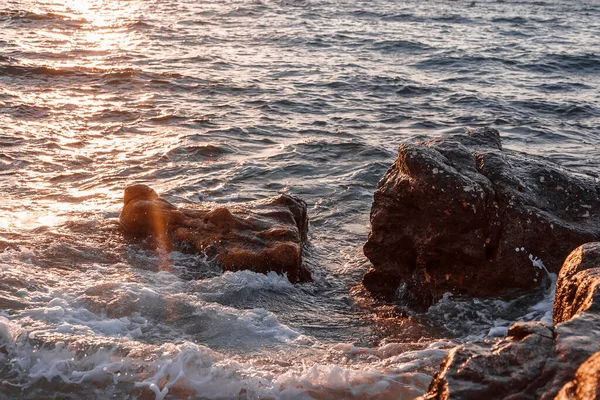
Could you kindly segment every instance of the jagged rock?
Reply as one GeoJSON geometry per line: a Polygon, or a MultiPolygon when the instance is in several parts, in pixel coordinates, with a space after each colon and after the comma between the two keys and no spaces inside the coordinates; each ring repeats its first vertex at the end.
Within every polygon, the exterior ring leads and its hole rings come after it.
{"type": "Polygon", "coordinates": [[[573,248],[600,237],[600,186],[593,177],[568,171],[547,159],[501,148],[499,132],[489,127],[458,134],[449,134],[429,141],[406,142],[399,147],[397,159],[377,185],[371,212],[371,231],[363,251],[373,265],[364,275],[363,284],[368,290],[389,300],[395,296],[414,306],[428,306],[447,292],[477,296],[493,296],[506,294],[512,289],[529,289],[538,285],[545,273],[532,265],[531,255],[540,259],[551,272],[558,272],[563,261],[573,248]]]}
{"type": "Polygon", "coordinates": [[[556,286],[556,292],[553,310],[553,317],[554,323],[559,323],[568,320],[578,313],[592,308],[596,311],[600,311],[600,243],[588,243],[579,247],[572,252],[566,260],[559,274],[556,286]]]}
{"type": "Polygon", "coordinates": [[[302,248],[307,239],[308,223],[306,204],[298,198],[286,194],[240,205],[207,209],[198,206],[193,208],[180,209],[157,195],[155,191],[148,186],[139,184],[126,187],[124,194],[124,205],[120,217],[120,223],[127,233],[138,236],[151,236],[158,248],[169,251],[175,247],[184,251],[205,252],[210,258],[215,258],[223,270],[249,270],[265,273],[272,271],[282,274],[286,274],[291,282],[300,282],[312,280],[310,272],[302,263],[302,248]]]}
{"type": "Polygon", "coordinates": [[[534,322],[514,324],[509,330],[506,338],[496,342],[487,341],[459,346],[451,351],[432,380],[428,392],[421,399],[513,399],[553,399],[558,395],[557,399],[599,399],[600,335],[600,311],[598,307],[599,297],[589,295],[597,292],[600,282],[597,270],[600,266],[599,250],[600,243],[590,243],[576,249],[565,261],[558,281],[554,308],[557,325],[553,327],[534,322]],[[586,282],[584,290],[573,290],[573,283],[586,282]],[[587,280],[581,277],[590,270],[587,280]]]}

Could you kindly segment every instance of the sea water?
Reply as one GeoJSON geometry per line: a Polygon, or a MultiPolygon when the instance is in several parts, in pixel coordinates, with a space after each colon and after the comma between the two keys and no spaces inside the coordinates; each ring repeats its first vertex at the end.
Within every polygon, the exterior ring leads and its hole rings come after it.
{"type": "MultiPolygon", "coordinates": [[[[549,157],[571,169],[600,176],[600,3],[596,1],[484,1],[184,0],[0,0],[0,398],[281,399],[378,398],[409,399],[425,392],[433,374],[451,347],[468,341],[503,337],[512,322],[538,320],[550,323],[554,275],[543,275],[538,290],[514,299],[464,299],[448,294],[425,313],[406,312],[401,305],[369,308],[358,284],[368,264],[361,249],[369,230],[369,210],[376,183],[393,160],[397,146],[406,138],[426,138],[487,124],[500,130],[505,147],[549,157]],[[297,194],[307,202],[311,226],[304,257],[315,278],[313,283],[293,285],[283,276],[245,271],[224,273],[203,255],[168,253],[168,269],[148,244],[124,239],[117,222],[125,185],[146,182],[173,203],[223,205],[284,193],[297,194]]],[[[532,254],[532,269],[544,264],[532,254]]]]}

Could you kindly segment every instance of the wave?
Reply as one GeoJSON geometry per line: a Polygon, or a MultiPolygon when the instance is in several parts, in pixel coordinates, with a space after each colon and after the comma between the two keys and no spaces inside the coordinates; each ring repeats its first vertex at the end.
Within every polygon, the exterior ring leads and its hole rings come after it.
{"type": "Polygon", "coordinates": [[[98,26],[92,25],[92,22],[83,17],[79,17],[67,14],[51,12],[44,13],[40,13],[24,10],[5,10],[0,12],[0,21],[5,21],[24,24],[56,23],[64,27],[91,29],[111,29],[124,28],[136,30],[137,29],[150,29],[154,26],[147,22],[139,20],[129,21],[122,21],[115,24],[98,26]]]}
{"type": "Polygon", "coordinates": [[[37,66],[33,66],[25,67],[27,66],[9,65],[0,65],[0,74],[6,75],[23,76],[25,77],[30,76],[40,75],[45,76],[64,76],[73,75],[81,72],[76,71],[71,69],[57,69],[49,67],[43,66],[35,67],[37,66]]]}
{"type": "Polygon", "coordinates": [[[493,23],[506,23],[515,24],[519,25],[527,23],[529,20],[526,18],[520,16],[517,16],[513,17],[500,17],[492,18],[491,21],[493,23]]]}
{"type": "Polygon", "coordinates": [[[47,76],[51,77],[62,76],[92,76],[115,77],[130,77],[136,75],[138,72],[130,68],[118,69],[105,69],[85,67],[70,67],[56,68],[47,66],[23,65],[9,65],[5,64],[0,66],[0,73],[4,75],[9,75],[26,77],[35,76],[47,76]]]}
{"type": "Polygon", "coordinates": [[[381,19],[382,21],[393,22],[448,22],[453,23],[468,24],[474,22],[469,18],[459,14],[431,16],[424,16],[411,13],[398,13],[376,12],[364,10],[355,10],[349,14],[358,18],[373,19],[381,19]]]}
{"type": "Polygon", "coordinates": [[[134,20],[136,21],[128,21],[113,25],[106,27],[109,28],[128,28],[133,29],[148,30],[153,29],[156,27],[148,22],[147,22],[139,20],[134,20]]]}
{"type": "Polygon", "coordinates": [[[15,118],[24,119],[37,119],[44,118],[48,116],[51,109],[47,107],[26,104],[8,105],[4,106],[0,102],[0,108],[3,108],[5,112],[15,118]]]}
{"type": "Polygon", "coordinates": [[[454,56],[442,54],[438,54],[429,58],[414,64],[417,69],[436,69],[440,67],[458,68],[472,70],[475,66],[479,66],[482,64],[497,64],[505,66],[513,66],[518,65],[516,61],[510,59],[498,57],[489,57],[481,55],[472,55],[454,56]]]}
{"type": "Polygon", "coordinates": [[[417,41],[401,40],[385,40],[383,41],[377,41],[372,44],[372,49],[388,53],[389,52],[417,51],[424,51],[431,50],[431,47],[423,43],[417,41]]]}
{"type": "Polygon", "coordinates": [[[516,110],[529,109],[537,112],[550,115],[560,116],[564,118],[587,118],[600,116],[600,109],[591,104],[566,102],[554,102],[537,99],[539,100],[534,99],[530,100],[515,100],[510,103],[516,110]]]}
{"type": "Polygon", "coordinates": [[[0,62],[11,63],[16,61],[16,59],[12,57],[3,55],[0,54],[0,62]]]}
{"type": "Polygon", "coordinates": [[[407,84],[403,86],[395,92],[399,95],[406,96],[423,96],[441,92],[445,90],[445,89],[437,87],[416,85],[407,84]]]}
{"type": "Polygon", "coordinates": [[[523,294],[511,300],[496,298],[466,298],[456,297],[448,293],[437,303],[429,308],[425,316],[433,326],[442,326],[450,336],[459,338],[460,341],[480,340],[485,338],[505,336],[510,325],[516,321],[540,321],[552,325],[552,310],[555,292],[556,274],[548,272],[543,264],[539,259],[529,255],[533,268],[540,269],[544,272],[541,286],[535,291],[523,294]]]}
{"type": "Polygon", "coordinates": [[[226,145],[216,145],[208,144],[206,145],[199,145],[177,146],[168,151],[165,155],[166,158],[171,161],[200,161],[208,159],[215,159],[224,155],[234,153],[234,149],[226,145]]]}
{"type": "Polygon", "coordinates": [[[546,73],[557,72],[580,73],[596,73],[600,72],[600,55],[594,53],[574,54],[562,53],[564,54],[548,54],[538,59],[535,62],[531,62],[524,64],[523,68],[532,71],[546,73]]]}
{"type": "Polygon", "coordinates": [[[226,272],[222,275],[209,279],[195,281],[191,286],[189,290],[199,295],[203,300],[207,301],[223,303],[234,303],[238,301],[242,301],[261,292],[267,291],[283,293],[296,290],[286,277],[279,275],[274,272],[267,273],[267,275],[250,271],[238,271],[236,272],[226,272]]]}
{"type": "Polygon", "coordinates": [[[562,72],[575,73],[598,73],[600,70],[600,56],[594,53],[578,54],[549,54],[538,58],[533,62],[492,56],[476,55],[466,55],[460,56],[440,54],[435,55],[414,64],[415,67],[421,69],[436,69],[442,67],[471,69],[482,64],[494,65],[500,65],[507,68],[524,70],[542,73],[562,72]]]}
{"type": "Polygon", "coordinates": [[[551,83],[544,83],[537,86],[536,87],[539,91],[544,92],[568,92],[585,89],[590,89],[590,87],[582,83],[576,82],[555,82],[551,83]]]}
{"type": "Polygon", "coordinates": [[[517,25],[523,25],[531,22],[543,24],[551,24],[555,26],[559,25],[560,19],[558,18],[542,18],[531,16],[526,18],[521,16],[515,16],[513,17],[500,17],[492,18],[491,21],[493,23],[505,23],[517,25]]]}
{"type": "Polygon", "coordinates": [[[469,18],[459,14],[453,14],[451,15],[445,15],[429,18],[433,21],[440,22],[448,22],[460,24],[473,24],[473,20],[469,18]]]}
{"type": "Polygon", "coordinates": [[[358,10],[355,10],[350,12],[349,14],[360,18],[374,18],[372,19],[381,18],[383,17],[387,14],[382,14],[377,12],[362,9],[358,10]]]}
{"type": "Polygon", "coordinates": [[[54,338],[32,338],[22,326],[0,316],[0,342],[4,351],[0,355],[6,377],[4,381],[4,394],[19,399],[25,387],[31,398],[49,397],[48,385],[51,381],[53,398],[93,395],[99,398],[119,397],[152,398],[157,399],[199,397],[209,399],[226,399],[239,398],[250,399],[275,398],[283,400],[325,398],[386,398],[411,399],[426,392],[432,373],[447,354],[448,343],[440,343],[428,346],[416,345],[417,350],[405,352],[405,346],[390,344],[374,350],[342,343],[328,348],[329,358],[345,360],[343,367],[331,362],[319,363],[311,360],[301,346],[291,346],[275,360],[259,357],[252,359],[235,358],[190,341],[149,345],[126,339],[113,343],[104,341],[90,342],[83,337],[56,334],[54,338]],[[361,360],[370,358],[378,361],[370,365],[361,365],[361,360]],[[302,360],[291,363],[288,359],[295,357],[302,360]]]}
{"type": "Polygon", "coordinates": [[[88,22],[85,18],[74,18],[66,14],[56,13],[51,12],[45,13],[37,13],[25,10],[5,10],[0,12],[0,20],[6,20],[27,22],[38,21],[66,22],[82,24],[88,22]]]}
{"type": "MultiPolygon", "coordinates": [[[[167,84],[172,85],[176,84],[176,80],[182,80],[193,81],[193,78],[185,77],[181,74],[164,72],[160,73],[149,72],[132,68],[99,68],[79,66],[69,67],[54,67],[46,65],[28,65],[20,64],[15,58],[10,58],[4,62],[0,61],[0,75],[11,76],[18,78],[38,78],[41,80],[48,78],[75,78],[81,81],[101,81],[106,84],[119,84],[139,80],[147,81],[154,84],[161,85],[167,84]]],[[[29,84],[36,84],[32,80],[29,84]]]]}
{"type": "Polygon", "coordinates": [[[371,96],[385,93],[389,95],[394,94],[405,97],[416,97],[436,94],[449,91],[441,86],[436,86],[427,84],[401,77],[371,76],[338,76],[333,80],[322,83],[323,86],[328,88],[342,91],[347,90],[354,92],[362,92],[367,93],[371,96]]]}
{"type": "Polygon", "coordinates": [[[399,13],[377,12],[365,10],[355,10],[349,14],[357,18],[372,19],[379,19],[386,22],[424,22],[431,19],[427,17],[418,15],[408,12],[403,13],[399,13]]]}

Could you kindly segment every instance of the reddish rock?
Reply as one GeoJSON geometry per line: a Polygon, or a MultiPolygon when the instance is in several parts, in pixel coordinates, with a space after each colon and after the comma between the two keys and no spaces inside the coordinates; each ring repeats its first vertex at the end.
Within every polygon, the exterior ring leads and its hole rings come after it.
{"type": "Polygon", "coordinates": [[[566,384],[556,397],[556,400],[600,400],[600,352],[597,352],[585,361],[577,370],[574,380],[566,384]]]}
{"type": "Polygon", "coordinates": [[[157,195],[156,191],[145,185],[131,185],[124,190],[124,206],[120,216],[120,222],[126,232],[136,236],[151,236],[157,248],[169,251],[175,248],[185,251],[204,252],[210,257],[215,258],[223,270],[249,270],[265,273],[272,271],[282,274],[286,274],[291,282],[311,281],[310,271],[302,264],[302,248],[307,239],[308,223],[306,204],[298,198],[287,195],[282,195],[244,204],[208,209],[201,206],[180,209],[157,195]]]}
{"type": "Polygon", "coordinates": [[[502,148],[498,131],[489,127],[458,134],[450,134],[429,141],[407,142],[399,147],[397,159],[377,185],[371,212],[371,231],[363,251],[373,265],[364,275],[363,284],[368,290],[389,300],[400,297],[404,303],[425,307],[436,301],[446,292],[476,296],[493,296],[506,294],[512,289],[529,289],[539,285],[545,273],[531,264],[530,254],[541,259],[550,272],[558,272],[564,259],[575,247],[600,237],[600,187],[594,178],[584,174],[571,172],[546,159],[502,148]]]}
{"type": "Polygon", "coordinates": [[[600,242],[584,244],[573,251],[566,260],[558,276],[556,287],[556,292],[553,310],[553,319],[556,324],[570,319],[576,314],[592,308],[597,311],[600,311],[600,242]]]}

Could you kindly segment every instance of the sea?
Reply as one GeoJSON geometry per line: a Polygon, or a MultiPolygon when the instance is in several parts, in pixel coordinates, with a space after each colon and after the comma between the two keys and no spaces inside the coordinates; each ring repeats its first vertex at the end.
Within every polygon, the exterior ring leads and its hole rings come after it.
{"type": "MultiPolygon", "coordinates": [[[[485,125],[499,129],[505,148],[547,157],[578,172],[600,177],[600,0],[0,0],[0,399],[411,399],[424,393],[445,355],[458,344],[502,338],[513,321],[551,321],[554,276],[550,273],[537,290],[515,299],[469,299],[448,295],[425,312],[412,311],[400,303],[377,304],[359,285],[369,263],[361,251],[369,231],[369,214],[375,186],[394,159],[398,145],[408,139],[427,139],[485,125]],[[288,192],[307,202],[311,228],[303,257],[315,281],[294,285],[284,276],[246,271],[224,272],[203,254],[168,253],[166,266],[148,243],[125,238],[118,223],[125,186],[142,182],[176,205],[226,206],[288,192]]],[[[543,265],[533,256],[532,269],[543,265]]]]}

